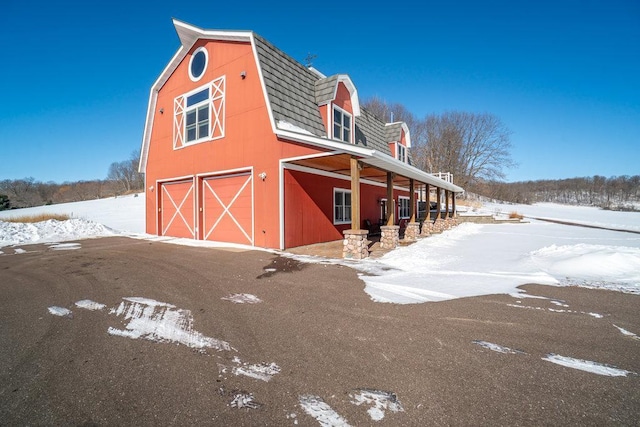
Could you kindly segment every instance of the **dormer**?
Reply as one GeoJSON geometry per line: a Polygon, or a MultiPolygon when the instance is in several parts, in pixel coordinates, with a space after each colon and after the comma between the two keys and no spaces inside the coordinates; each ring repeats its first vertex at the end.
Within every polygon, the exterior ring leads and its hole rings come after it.
{"type": "Polygon", "coordinates": [[[318,79],[315,84],[315,95],[317,104],[327,132],[327,138],[347,143],[353,144],[355,140],[355,126],[354,117],[360,116],[360,108],[357,91],[353,83],[348,75],[341,74],[318,79]]]}
{"type": "Polygon", "coordinates": [[[411,148],[410,134],[408,126],[405,122],[397,122],[393,123],[389,123],[385,124],[385,139],[388,144],[391,155],[398,160],[402,161],[404,163],[409,163],[409,156],[408,149],[411,148]]]}

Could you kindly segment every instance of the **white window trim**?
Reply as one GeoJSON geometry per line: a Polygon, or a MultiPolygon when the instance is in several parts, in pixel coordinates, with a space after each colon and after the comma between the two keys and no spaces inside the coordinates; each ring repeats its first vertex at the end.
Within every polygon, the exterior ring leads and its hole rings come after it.
{"type": "Polygon", "coordinates": [[[225,134],[226,82],[226,76],[224,75],[179,96],[174,99],[174,131],[173,142],[174,150],[183,148],[200,143],[214,140],[224,138],[225,134]],[[206,137],[199,138],[192,141],[187,141],[186,128],[186,112],[204,105],[208,105],[209,115],[209,131],[206,137]],[[188,107],[186,105],[186,101],[188,97],[205,89],[209,89],[209,97],[198,103],[188,107]]]}
{"type": "MultiPolygon", "coordinates": [[[[332,139],[347,143],[353,143],[354,135],[354,124],[353,115],[347,111],[334,104],[331,104],[332,108],[331,109],[330,124],[331,124],[330,128],[332,139]],[[349,129],[350,133],[349,137],[349,141],[345,141],[342,139],[342,135],[340,135],[340,138],[337,138],[334,133],[334,110],[338,110],[343,116],[347,115],[350,119],[350,124],[349,129]]],[[[344,128],[341,124],[341,129],[344,128]]]]}
{"type": "Polygon", "coordinates": [[[407,163],[407,147],[400,143],[401,142],[396,142],[396,156],[395,154],[396,159],[397,159],[405,163],[407,163]],[[404,152],[404,154],[403,158],[400,158],[400,151],[401,151],[400,147],[402,147],[404,152]]]}
{"type": "Polygon", "coordinates": [[[410,198],[405,196],[398,196],[398,218],[401,219],[409,219],[411,210],[410,207],[410,198]],[[402,210],[403,200],[406,200],[407,210],[406,215],[402,215],[402,210]]]}
{"type": "Polygon", "coordinates": [[[188,72],[190,79],[194,82],[196,82],[203,78],[206,72],[206,71],[208,64],[208,50],[203,46],[194,51],[189,60],[188,72]],[[197,53],[199,53],[200,52],[204,52],[205,58],[205,62],[202,74],[198,77],[194,76],[192,73],[192,64],[193,60],[197,53]]]}
{"type": "MultiPolygon", "coordinates": [[[[347,220],[348,221],[342,220],[338,220],[336,217],[336,208],[335,197],[338,192],[351,195],[351,191],[350,189],[338,188],[334,188],[333,191],[332,207],[333,213],[333,224],[336,225],[340,225],[349,224],[351,223],[351,219],[347,220]]],[[[353,203],[353,200],[351,200],[351,203],[353,203]]]]}
{"type": "Polygon", "coordinates": [[[211,89],[203,86],[200,90],[192,92],[185,96],[185,104],[188,98],[188,97],[200,91],[208,90],[208,94],[207,98],[191,106],[185,106],[184,111],[183,129],[182,130],[184,138],[184,144],[187,145],[196,144],[211,139],[211,105],[210,107],[211,99],[211,89]],[[196,110],[196,122],[195,127],[197,135],[200,126],[198,120],[198,112],[203,106],[207,106],[207,128],[207,135],[203,137],[197,138],[191,141],[187,140],[187,116],[190,111],[196,110]]]}

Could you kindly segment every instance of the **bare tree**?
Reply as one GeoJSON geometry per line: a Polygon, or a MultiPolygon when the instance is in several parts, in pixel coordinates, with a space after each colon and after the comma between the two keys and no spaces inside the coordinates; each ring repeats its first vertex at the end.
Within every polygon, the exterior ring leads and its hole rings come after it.
{"type": "Polygon", "coordinates": [[[413,156],[417,166],[428,172],[453,172],[457,184],[463,187],[485,180],[497,180],[505,178],[504,169],[516,166],[511,157],[510,132],[502,122],[494,115],[487,113],[480,114],[454,111],[444,113],[440,115],[430,115],[425,118],[424,125],[425,137],[423,141],[415,141],[413,156]]]}
{"type": "Polygon", "coordinates": [[[130,159],[124,161],[112,163],[109,168],[107,179],[118,182],[121,186],[121,193],[127,193],[133,190],[141,190],[144,186],[144,175],[138,172],[139,154],[135,150],[131,155],[130,159]]]}
{"type": "Polygon", "coordinates": [[[425,131],[424,121],[417,119],[417,117],[403,105],[399,103],[389,103],[378,96],[373,96],[365,101],[362,105],[369,112],[385,123],[397,122],[401,121],[406,123],[409,129],[412,146],[420,145],[424,145],[425,131]]]}
{"type": "Polygon", "coordinates": [[[42,204],[40,196],[36,190],[36,186],[35,179],[32,177],[15,180],[4,180],[0,183],[0,187],[6,194],[12,202],[12,206],[18,208],[36,206],[42,204]]]}

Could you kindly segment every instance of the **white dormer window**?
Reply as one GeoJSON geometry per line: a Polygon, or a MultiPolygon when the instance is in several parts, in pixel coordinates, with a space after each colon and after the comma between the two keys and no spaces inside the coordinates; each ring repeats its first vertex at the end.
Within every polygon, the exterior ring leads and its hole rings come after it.
{"type": "Polygon", "coordinates": [[[334,106],[333,109],[333,139],[337,139],[344,142],[351,143],[351,133],[352,116],[347,112],[343,110],[338,107],[334,106]]]}
{"type": "Polygon", "coordinates": [[[396,143],[396,158],[401,161],[405,163],[407,163],[407,156],[406,147],[400,143],[396,143]]]}

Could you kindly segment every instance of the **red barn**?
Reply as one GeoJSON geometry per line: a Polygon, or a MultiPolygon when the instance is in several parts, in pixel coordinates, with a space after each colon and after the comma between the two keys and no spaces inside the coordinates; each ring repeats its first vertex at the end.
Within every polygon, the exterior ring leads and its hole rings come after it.
{"type": "Polygon", "coordinates": [[[406,123],[384,123],[360,106],[356,87],[347,74],[327,76],[302,65],[253,32],[205,30],[174,19],[181,46],[151,88],[141,153],[140,171],[146,176],[146,231],[151,234],[234,243],[280,249],[341,239],[345,230],[360,230],[364,224],[397,224],[401,220],[415,222],[416,193],[419,185],[429,185],[445,191],[447,202],[463,189],[412,166],[409,151],[412,142],[406,123]]]}

